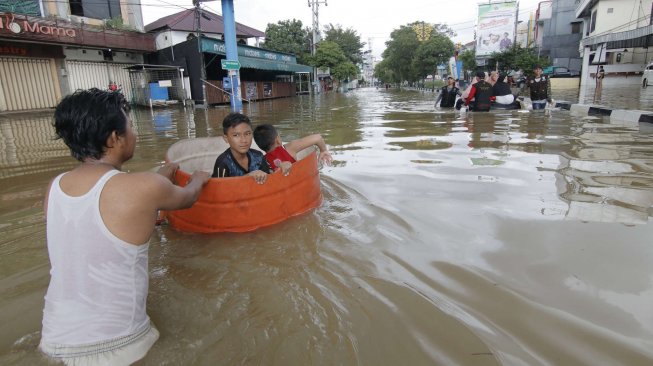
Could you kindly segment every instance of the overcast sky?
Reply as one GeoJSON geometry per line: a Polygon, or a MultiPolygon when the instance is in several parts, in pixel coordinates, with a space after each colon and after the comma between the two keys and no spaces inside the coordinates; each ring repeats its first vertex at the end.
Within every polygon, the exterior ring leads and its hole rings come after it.
{"type": "MultiPolygon", "coordinates": [[[[392,31],[403,25],[416,21],[423,21],[431,23],[445,23],[454,29],[458,35],[452,40],[464,43],[473,41],[473,34],[476,21],[478,4],[488,2],[477,0],[401,0],[397,1],[381,0],[327,0],[328,5],[321,4],[319,10],[320,28],[329,23],[355,29],[365,43],[371,42],[373,55],[380,56],[392,31]]],[[[267,24],[294,18],[302,21],[305,26],[312,26],[312,15],[307,0],[234,0],[236,22],[264,31],[267,24]]],[[[192,8],[192,0],[142,0],[144,24],[148,24],[164,16],[186,9],[192,8]]],[[[527,20],[530,13],[535,12],[541,0],[520,0],[519,5],[519,20],[527,20]]],[[[221,1],[211,1],[202,3],[203,7],[215,13],[222,14],[221,1]]]]}

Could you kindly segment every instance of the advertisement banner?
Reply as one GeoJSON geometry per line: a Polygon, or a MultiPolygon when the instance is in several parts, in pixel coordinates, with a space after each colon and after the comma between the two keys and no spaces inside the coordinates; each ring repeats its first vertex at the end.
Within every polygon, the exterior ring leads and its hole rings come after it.
{"type": "Polygon", "coordinates": [[[449,61],[449,72],[450,70],[449,76],[452,76],[455,80],[459,79],[459,74],[455,57],[451,57],[449,61]]]}
{"type": "Polygon", "coordinates": [[[501,52],[511,47],[514,42],[515,36],[515,29],[517,14],[517,2],[505,2],[503,3],[479,4],[478,13],[478,22],[476,34],[477,38],[476,43],[476,56],[488,56],[495,52],[501,52]]]}

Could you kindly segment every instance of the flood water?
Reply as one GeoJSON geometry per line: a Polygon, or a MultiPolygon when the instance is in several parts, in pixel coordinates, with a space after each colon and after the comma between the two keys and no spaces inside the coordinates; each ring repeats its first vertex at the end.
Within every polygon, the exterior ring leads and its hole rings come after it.
{"type": "MultiPolygon", "coordinates": [[[[254,123],[274,123],[285,140],[321,132],[334,155],[335,165],[321,168],[323,204],[314,211],[251,233],[205,235],[181,233],[167,226],[157,227],[151,241],[148,313],[162,334],[141,365],[653,365],[653,171],[653,125],[635,123],[612,123],[606,118],[572,116],[566,111],[468,113],[465,117],[434,111],[431,93],[390,90],[361,89],[350,93],[299,97],[262,102],[244,106],[254,123]]],[[[61,142],[52,140],[51,113],[0,116],[0,365],[32,365],[49,364],[37,351],[44,295],[50,277],[41,204],[50,178],[76,165],[61,142]]],[[[228,108],[207,110],[138,110],[131,112],[139,137],[136,156],[123,168],[134,172],[159,166],[169,145],[180,139],[222,135],[221,122],[228,108]]]]}

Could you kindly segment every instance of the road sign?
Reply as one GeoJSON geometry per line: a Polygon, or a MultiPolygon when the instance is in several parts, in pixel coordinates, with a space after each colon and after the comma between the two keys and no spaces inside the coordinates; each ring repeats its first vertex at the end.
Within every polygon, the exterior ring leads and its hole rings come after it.
{"type": "Polygon", "coordinates": [[[240,62],[236,60],[230,60],[222,59],[221,62],[222,69],[227,70],[239,70],[241,66],[240,62]]]}

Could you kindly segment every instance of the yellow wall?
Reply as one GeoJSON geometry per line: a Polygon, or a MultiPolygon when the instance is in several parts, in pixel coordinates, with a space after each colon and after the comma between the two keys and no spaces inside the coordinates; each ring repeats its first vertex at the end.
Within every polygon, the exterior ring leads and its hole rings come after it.
{"type": "Polygon", "coordinates": [[[573,78],[552,78],[550,79],[551,83],[551,88],[554,89],[568,89],[579,88],[580,84],[580,79],[579,77],[575,77],[573,78]]]}

